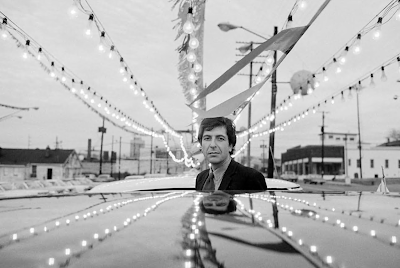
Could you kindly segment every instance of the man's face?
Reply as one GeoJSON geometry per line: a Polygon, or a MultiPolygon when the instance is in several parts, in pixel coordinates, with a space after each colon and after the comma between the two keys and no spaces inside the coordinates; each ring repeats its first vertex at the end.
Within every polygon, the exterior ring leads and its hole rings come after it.
{"type": "Polygon", "coordinates": [[[211,164],[216,165],[224,162],[230,155],[229,153],[232,149],[232,145],[229,145],[229,143],[226,128],[221,126],[208,131],[209,130],[204,131],[202,139],[202,151],[205,157],[211,164]]]}

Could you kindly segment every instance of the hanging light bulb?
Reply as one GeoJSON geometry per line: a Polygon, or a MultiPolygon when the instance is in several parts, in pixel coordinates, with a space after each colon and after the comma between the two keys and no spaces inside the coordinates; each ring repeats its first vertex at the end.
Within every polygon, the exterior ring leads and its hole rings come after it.
{"type": "Polygon", "coordinates": [[[381,80],[382,82],[386,82],[387,81],[387,77],[385,73],[384,66],[382,66],[381,69],[381,80]]]}
{"type": "Polygon", "coordinates": [[[183,26],[183,31],[187,34],[191,34],[194,30],[194,26],[192,20],[193,22],[193,8],[191,7],[189,7],[187,17],[187,19],[183,26]]]}
{"type": "Polygon", "coordinates": [[[186,57],[187,61],[192,63],[195,62],[197,57],[196,56],[194,52],[192,51],[190,51],[187,55],[186,57]]]}
{"type": "Polygon", "coordinates": [[[314,83],[314,88],[318,88],[320,85],[319,81],[316,79],[316,75],[314,74],[312,75],[314,83]]]}
{"type": "Polygon", "coordinates": [[[352,99],[353,95],[352,97],[352,87],[349,87],[348,99],[352,99]]]}
{"type": "Polygon", "coordinates": [[[327,68],[323,67],[323,79],[325,82],[329,80],[329,77],[327,75],[326,69],[327,68]]]}
{"type": "Polygon", "coordinates": [[[76,86],[75,81],[76,80],[72,79],[71,86],[71,91],[72,93],[76,93],[76,86]]]}
{"type": "Polygon", "coordinates": [[[201,72],[202,70],[202,65],[196,61],[193,66],[193,70],[197,73],[201,72]]]}
{"type": "Polygon", "coordinates": [[[304,10],[307,6],[307,2],[304,0],[300,0],[302,1],[299,1],[298,5],[301,10],[304,10]]]}
{"type": "Polygon", "coordinates": [[[361,51],[362,50],[361,45],[361,36],[360,32],[357,36],[357,37],[353,45],[352,50],[353,50],[353,54],[358,55],[361,51]]]}
{"type": "Polygon", "coordinates": [[[37,57],[36,57],[38,61],[40,61],[42,56],[42,49],[43,48],[39,47],[37,57]]]}
{"type": "Polygon", "coordinates": [[[398,67],[400,73],[400,57],[397,57],[398,67]]]}
{"type": "Polygon", "coordinates": [[[3,18],[3,21],[1,25],[0,26],[0,33],[1,37],[3,40],[7,40],[9,35],[8,31],[7,30],[7,18],[3,18]]]}
{"type": "Polygon", "coordinates": [[[22,54],[22,58],[26,60],[26,58],[27,60],[29,56],[28,52],[30,44],[30,40],[26,40],[26,41],[23,53],[22,54]]]}
{"type": "Polygon", "coordinates": [[[334,104],[334,96],[332,96],[331,101],[332,104],[334,104]]]}
{"type": "Polygon", "coordinates": [[[333,62],[335,67],[335,71],[337,74],[341,73],[342,70],[341,69],[337,62],[336,58],[333,58],[333,62]]]}
{"type": "Polygon", "coordinates": [[[198,48],[199,44],[199,42],[197,38],[196,38],[194,34],[190,34],[189,46],[193,49],[194,49],[198,48]]]}
{"type": "Polygon", "coordinates": [[[99,52],[104,53],[106,50],[105,35],[105,31],[102,31],[101,33],[100,40],[98,48],[99,52]]]}
{"type": "Polygon", "coordinates": [[[286,29],[292,28],[293,22],[292,16],[291,13],[288,17],[288,20],[286,25],[286,29]]]}
{"type": "Polygon", "coordinates": [[[65,71],[64,67],[62,67],[61,74],[61,78],[62,82],[65,82],[66,80],[65,71]]]}
{"type": "Polygon", "coordinates": [[[254,80],[255,85],[256,84],[259,84],[262,80],[263,79],[261,75],[257,75],[254,80]]]}
{"type": "Polygon", "coordinates": [[[378,20],[377,24],[375,26],[372,37],[374,40],[378,40],[381,36],[381,31],[382,21],[382,17],[379,17],[378,20]]]}
{"type": "Polygon", "coordinates": [[[197,78],[194,72],[192,72],[194,71],[190,72],[188,76],[188,80],[193,83],[197,80],[197,78]]]}
{"type": "Polygon", "coordinates": [[[270,66],[264,63],[263,63],[260,69],[262,73],[263,76],[267,76],[271,71],[271,70],[270,66]]]}
{"type": "Polygon", "coordinates": [[[79,12],[76,2],[77,1],[73,1],[73,5],[69,7],[68,12],[69,17],[72,19],[77,18],[78,16],[78,10],[79,12]]]}
{"type": "Polygon", "coordinates": [[[272,65],[273,65],[274,61],[273,52],[271,51],[268,55],[266,59],[267,64],[272,65]]]}
{"type": "Polygon", "coordinates": [[[55,67],[54,62],[55,61],[51,62],[50,72],[50,76],[53,78],[56,76],[55,71],[55,67]]]}
{"type": "Polygon", "coordinates": [[[342,52],[339,58],[339,63],[343,65],[346,63],[346,59],[349,48],[350,47],[346,46],[345,50],[342,52]]]}
{"type": "Polygon", "coordinates": [[[124,74],[125,72],[125,66],[123,58],[121,56],[120,61],[120,69],[119,70],[120,74],[124,74]]]}
{"type": "Polygon", "coordinates": [[[108,55],[108,56],[109,59],[113,59],[114,58],[115,50],[115,46],[113,45],[111,45],[108,55]]]}
{"type": "Polygon", "coordinates": [[[86,37],[88,38],[92,38],[93,34],[93,28],[92,30],[93,26],[94,16],[93,14],[90,14],[88,21],[87,26],[84,32],[86,37]]]}
{"type": "Polygon", "coordinates": [[[307,82],[307,94],[309,95],[313,93],[313,89],[309,80],[307,82]]]}
{"type": "Polygon", "coordinates": [[[370,76],[371,80],[370,81],[370,87],[375,87],[375,84],[373,76],[374,78],[374,76],[371,72],[370,76]]]}
{"type": "Polygon", "coordinates": [[[341,91],[341,101],[344,102],[345,100],[344,95],[344,91],[341,91]]]}

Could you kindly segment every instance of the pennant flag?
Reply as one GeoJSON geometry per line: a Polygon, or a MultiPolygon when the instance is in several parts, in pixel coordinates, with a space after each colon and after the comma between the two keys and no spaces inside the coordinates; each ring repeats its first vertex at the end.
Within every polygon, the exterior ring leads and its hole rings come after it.
{"type": "Polygon", "coordinates": [[[204,97],[218,89],[224,84],[228,81],[236,74],[265,50],[279,50],[286,54],[288,54],[293,47],[300,38],[308,28],[310,26],[303,26],[294,28],[286,29],[282,31],[257,47],[239,61],[213,82],[196,97],[190,104],[191,105],[198,100],[204,98],[204,97]]]}
{"type": "Polygon", "coordinates": [[[260,83],[247,90],[246,90],[222,103],[207,111],[202,110],[188,105],[193,111],[193,112],[197,113],[199,118],[207,118],[224,117],[229,115],[239,107],[250,97],[260,89],[265,83],[268,80],[266,79],[260,83]]]}

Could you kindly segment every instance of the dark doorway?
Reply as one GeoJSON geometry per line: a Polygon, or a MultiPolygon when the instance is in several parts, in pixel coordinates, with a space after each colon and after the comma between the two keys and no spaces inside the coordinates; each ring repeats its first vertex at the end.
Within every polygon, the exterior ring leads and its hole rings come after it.
{"type": "Polygon", "coordinates": [[[47,179],[50,180],[52,179],[52,170],[53,169],[49,168],[47,170],[47,179]]]}

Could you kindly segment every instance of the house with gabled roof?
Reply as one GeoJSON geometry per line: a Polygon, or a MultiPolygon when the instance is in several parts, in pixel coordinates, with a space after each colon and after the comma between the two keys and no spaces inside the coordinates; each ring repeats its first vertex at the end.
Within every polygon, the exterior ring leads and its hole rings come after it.
{"type": "Polygon", "coordinates": [[[53,149],[53,150],[48,147],[45,149],[15,149],[1,148],[0,146],[0,181],[18,181],[34,179],[44,180],[51,179],[64,179],[68,178],[72,179],[81,174],[82,168],[82,164],[75,150],[53,149]]]}

